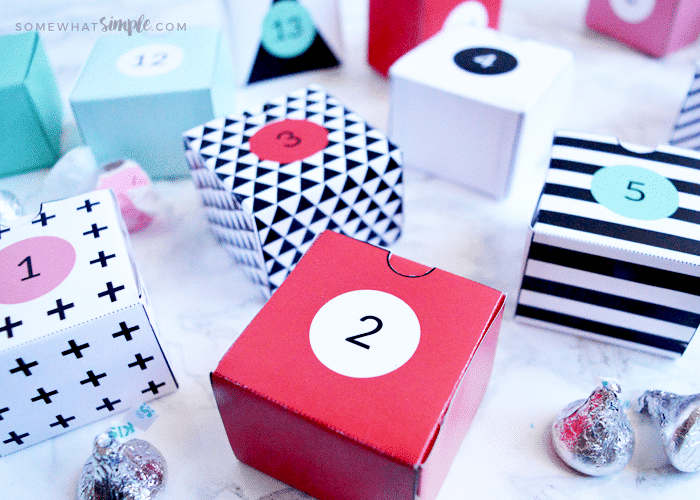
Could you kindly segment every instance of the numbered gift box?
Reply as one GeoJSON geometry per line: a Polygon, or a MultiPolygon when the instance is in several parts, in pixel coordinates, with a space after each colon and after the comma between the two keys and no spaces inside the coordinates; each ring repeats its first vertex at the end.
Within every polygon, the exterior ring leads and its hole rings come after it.
{"type": "Polygon", "coordinates": [[[225,3],[238,84],[249,84],[302,72],[335,67],[339,65],[342,46],[339,6],[337,0],[227,0],[225,3]]]}
{"type": "Polygon", "coordinates": [[[694,42],[700,33],[700,1],[696,0],[590,0],[586,17],[586,23],[589,28],[619,41],[642,52],[659,58],[694,42]]]}
{"type": "Polygon", "coordinates": [[[104,36],[99,38],[74,87],[70,100],[83,139],[92,149],[99,164],[131,158],[141,165],[153,179],[187,176],[188,169],[181,153],[181,132],[232,110],[232,70],[228,46],[217,29],[192,27],[186,31],[175,31],[159,36],[143,34],[104,36]]]}
{"type": "Polygon", "coordinates": [[[435,499],[477,409],[489,380],[505,298],[501,292],[449,273],[390,255],[388,251],[327,230],[320,235],[303,259],[223,357],[212,377],[214,393],[232,449],[239,460],[320,500],[390,499],[394,500],[435,499]]]}
{"type": "Polygon", "coordinates": [[[535,217],[515,316],[523,321],[647,351],[673,356],[683,354],[700,324],[700,153],[660,145],[656,152],[622,144],[613,137],[564,132],[555,136],[550,166],[535,217]]]}
{"type": "Polygon", "coordinates": [[[0,36],[0,58],[3,68],[0,78],[0,101],[2,105],[0,116],[0,176],[13,174],[30,170],[49,167],[57,161],[60,155],[60,141],[62,126],[62,106],[56,82],[38,33],[34,32],[0,36]]]}
{"type": "Polygon", "coordinates": [[[689,149],[700,150],[700,60],[696,64],[694,77],[689,90],[673,127],[669,143],[670,145],[689,149]]]}
{"type": "Polygon", "coordinates": [[[193,178],[201,194],[205,211],[214,235],[253,280],[261,285],[266,296],[277,288],[320,232],[331,229],[380,246],[388,246],[399,237],[403,221],[402,195],[403,187],[401,151],[381,133],[320,88],[308,87],[270,101],[257,110],[214,120],[184,133],[186,154],[193,178]]]}
{"type": "Polygon", "coordinates": [[[370,0],[369,21],[368,63],[382,75],[387,76],[391,65],[404,54],[436,34],[446,25],[485,27],[496,29],[499,23],[501,0],[370,0]]]}
{"type": "Polygon", "coordinates": [[[444,178],[497,198],[507,195],[514,169],[518,163],[529,162],[524,166],[531,166],[546,156],[553,131],[566,107],[572,86],[573,58],[570,52],[537,42],[514,39],[492,30],[462,28],[445,30],[402,57],[391,67],[390,118],[390,134],[404,149],[406,166],[434,172],[444,178]]]}
{"type": "Polygon", "coordinates": [[[176,389],[176,383],[158,340],[153,317],[132,258],[128,238],[112,191],[105,190],[44,204],[36,217],[14,221],[12,226],[0,226],[0,396],[0,457],[127,409],[134,404],[170,393],[176,389]]]}

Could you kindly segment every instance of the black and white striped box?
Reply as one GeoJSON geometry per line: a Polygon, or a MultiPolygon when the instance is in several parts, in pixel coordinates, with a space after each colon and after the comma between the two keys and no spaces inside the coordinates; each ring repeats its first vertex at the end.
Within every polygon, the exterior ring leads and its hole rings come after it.
{"type": "Polygon", "coordinates": [[[531,227],[531,235],[515,317],[527,323],[553,328],[655,353],[676,357],[684,352],[700,323],[700,153],[667,146],[659,146],[656,151],[644,151],[629,145],[624,146],[614,137],[565,132],[555,134],[549,171],[531,227]]]}
{"type": "Polygon", "coordinates": [[[675,146],[689,149],[700,150],[700,61],[697,61],[694,78],[680,111],[670,137],[669,144],[675,146]]]}

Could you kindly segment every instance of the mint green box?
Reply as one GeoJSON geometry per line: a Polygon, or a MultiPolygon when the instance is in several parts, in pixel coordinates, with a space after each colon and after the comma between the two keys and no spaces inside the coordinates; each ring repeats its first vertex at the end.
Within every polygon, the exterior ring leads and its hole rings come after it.
{"type": "Polygon", "coordinates": [[[84,142],[92,148],[99,163],[128,158],[136,161],[154,178],[174,178],[190,176],[183,152],[182,132],[214,118],[231,112],[233,105],[233,71],[228,46],[219,30],[205,27],[187,27],[187,31],[175,31],[163,34],[157,33],[128,34],[123,32],[104,36],[98,39],[71,93],[70,102],[84,142]]]}
{"type": "Polygon", "coordinates": [[[2,65],[0,72],[0,176],[8,175],[51,166],[57,161],[60,155],[60,139],[62,127],[62,106],[57,85],[47,57],[37,31],[0,36],[0,61],[2,65]]]}

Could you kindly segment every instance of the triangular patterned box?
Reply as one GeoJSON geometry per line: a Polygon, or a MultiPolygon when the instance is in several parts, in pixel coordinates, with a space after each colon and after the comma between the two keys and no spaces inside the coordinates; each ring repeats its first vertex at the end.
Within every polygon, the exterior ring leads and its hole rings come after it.
{"type": "Polygon", "coordinates": [[[550,166],[532,225],[532,234],[515,316],[521,320],[667,356],[678,356],[684,352],[700,324],[700,153],[661,145],[654,151],[620,143],[616,138],[590,134],[560,132],[554,137],[550,166]]]}
{"type": "Polygon", "coordinates": [[[110,190],[102,190],[59,201],[44,203],[35,219],[0,227],[0,392],[0,457],[127,409],[146,400],[173,392],[177,386],[157,337],[157,329],[132,256],[128,236],[113,194],[110,190]]]}
{"type": "Polygon", "coordinates": [[[187,159],[195,182],[201,193],[208,220],[215,235],[252,279],[263,286],[266,294],[274,292],[311,244],[317,234],[328,229],[380,246],[390,245],[399,237],[403,221],[403,180],[401,151],[386,136],[318,87],[308,87],[270,101],[256,111],[214,120],[184,133],[184,139],[187,159]]]}

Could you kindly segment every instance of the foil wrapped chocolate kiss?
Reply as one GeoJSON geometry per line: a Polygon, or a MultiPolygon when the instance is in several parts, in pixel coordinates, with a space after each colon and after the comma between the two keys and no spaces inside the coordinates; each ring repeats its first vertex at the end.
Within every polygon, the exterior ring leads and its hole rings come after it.
{"type": "Polygon", "coordinates": [[[78,485],[78,500],[157,500],[164,490],[167,474],[166,462],[158,450],[146,441],[134,439],[122,444],[105,432],[95,438],[93,453],[84,466],[78,485]]]}
{"type": "Polygon", "coordinates": [[[557,453],[565,463],[582,473],[593,476],[600,476],[618,472],[624,468],[631,458],[635,442],[634,434],[629,420],[623,409],[619,396],[620,388],[618,384],[604,381],[586,400],[578,400],[565,407],[558,416],[552,426],[552,442],[557,453]]]}
{"type": "Polygon", "coordinates": [[[652,417],[659,427],[664,447],[671,464],[679,470],[685,472],[694,472],[700,470],[700,394],[684,396],[657,390],[644,392],[639,399],[640,413],[647,413],[652,417]]]}

